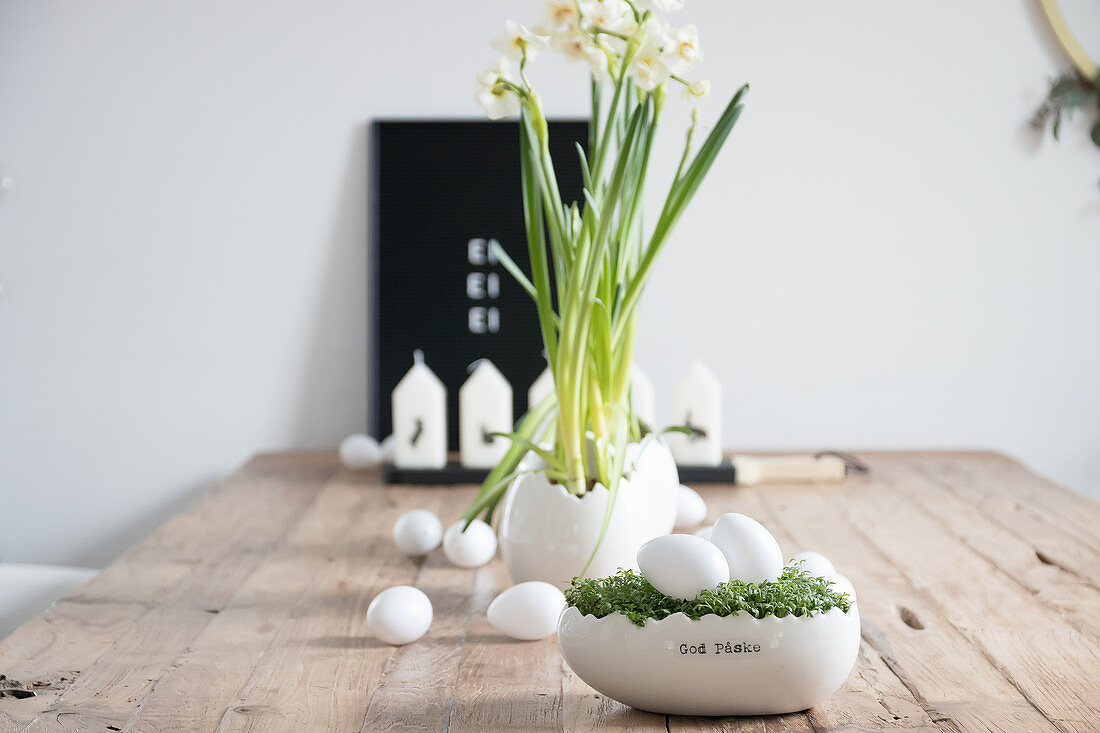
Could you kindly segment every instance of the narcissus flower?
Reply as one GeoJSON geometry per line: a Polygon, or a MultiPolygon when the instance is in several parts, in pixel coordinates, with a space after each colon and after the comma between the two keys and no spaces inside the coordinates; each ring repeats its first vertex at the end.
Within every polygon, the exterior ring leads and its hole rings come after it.
{"type": "Polygon", "coordinates": [[[666,50],[669,56],[673,74],[680,74],[693,68],[701,62],[703,57],[703,52],[700,45],[698,28],[694,25],[690,24],[669,32],[669,42],[666,50]]]}
{"type": "Polygon", "coordinates": [[[578,4],[581,11],[581,25],[590,30],[599,29],[628,34],[636,27],[633,14],[628,4],[620,0],[580,0],[578,4]]]}
{"type": "Polygon", "coordinates": [[[682,9],[684,5],[684,0],[635,0],[635,4],[644,9],[665,12],[673,12],[682,9]]]}
{"type": "Polygon", "coordinates": [[[475,90],[475,97],[478,102],[485,110],[490,119],[498,119],[517,114],[520,109],[520,101],[516,93],[500,81],[512,81],[510,65],[507,59],[502,57],[487,70],[477,74],[477,84],[475,90]]]}
{"type": "Polygon", "coordinates": [[[594,46],[591,37],[577,29],[566,31],[558,32],[551,35],[550,45],[553,50],[564,55],[569,62],[588,59],[587,52],[594,46]]]}
{"type": "Polygon", "coordinates": [[[549,43],[549,37],[537,34],[523,25],[509,20],[506,24],[506,31],[490,40],[492,47],[508,59],[519,61],[525,57],[529,61],[534,60],[540,50],[547,48],[549,43]]]}
{"type": "Polygon", "coordinates": [[[592,76],[599,81],[610,81],[612,76],[608,65],[614,61],[617,65],[618,60],[617,56],[601,47],[589,45],[584,51],[584,55],[590,66],[592,76]]]}
{"type": "Polygon", "coordinates": [[[568,30],[577,28],[579,24],[579,16],[575,0],[547,0],[547,18],[546,27],[552,31],[568,30]]]}
{"type": "Polygon", "coordinates": [[[711,86],[710,82],[705,80],[697,80],[685,86],[682,95],[684,99],[689,101],[693,99],[703,98],[710,94],[711,86]]]}
{"type": "Polygon", "coordinates": [[[639,87],[647,91],[651,91],[668,79],[671,73],[670,65],[662,53],[662,49],[655,40],[650,40],[640,48],[630,65],[629,72],[639,87]]]}

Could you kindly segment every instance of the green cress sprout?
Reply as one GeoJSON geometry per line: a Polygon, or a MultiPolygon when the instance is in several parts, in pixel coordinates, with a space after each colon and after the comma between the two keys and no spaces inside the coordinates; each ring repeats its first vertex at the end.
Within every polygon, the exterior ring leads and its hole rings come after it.
{"type": "Polygon", "coordinates": [[[694,621],[710,613],[722,617],[744,612],[758,619],[768,616],[783,618],[788,616],[803,617],[826,612],[835,607],[847,613],[852,602],[848,595],[834,590],[830,581],[809,575],[799,567],[787,566],[777,580],[756,584],[735,580],[721,584],[713,590],[704,590],[693,600],[676,599],[660,593],[638,572],[620,569],[616,574],[600,579],[576,578],[565,594],[568,605],[575,607],[583,614],[602,618],[616,612],[623,615],[636,625],[644,626],[647,619],[661,620],[675,613],[682,613],[694,621]]]}

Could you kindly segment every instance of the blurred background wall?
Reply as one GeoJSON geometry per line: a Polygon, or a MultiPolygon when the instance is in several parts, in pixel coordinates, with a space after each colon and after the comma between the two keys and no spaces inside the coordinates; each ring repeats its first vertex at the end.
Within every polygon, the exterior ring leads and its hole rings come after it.
{"type": "MultiPolygon", "coordinates": [[[[0,174],[15,182],[0,206],[0,558],[102,564],[258,450],[329,447],[366,424],[366,123],[375,116],[481,116],[472,96],[474,74],[494,58],[487,44],[506,17],[534,21],[543,9],[538,1],[391,3],[356,0],[290,1],[4,0],[0,4],[0,174]]],[[[1083,117],[1067,127],[1060,145],[1033,135],[1026,124],[1053,74],[1066,66],[1032,0],[780,2],[689,0],[675,21],[698,23],[707,55],[701,72],[715,84],[702,116],[713,120],[737,84],[753,83],[747,111],[674,239],[646,296],[638,361],[662,390],[670,388],[692,358],[702,358],[720,375],[726,390],[726,442],[733,447],[989,447],[1008,452],[1077,490],[1100,497],[1100,153],[1088,143],[1083,117]]],[[[583,69],[541,59],[530,72],[552,111],[565,116],[585,113],[583,69]]],[[[687,106],[671,104],[652,190],[662,190],[679,153],[687,106]]]]}

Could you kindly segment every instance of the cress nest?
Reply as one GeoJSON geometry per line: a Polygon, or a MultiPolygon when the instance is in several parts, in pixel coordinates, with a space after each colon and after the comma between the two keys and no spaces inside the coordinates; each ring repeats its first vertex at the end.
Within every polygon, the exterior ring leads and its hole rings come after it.
{"type": "Polygon", "coordinates": [[[679,611],[694,621],[710,613],[722,617],[745,612],[759,619],[771,615],[782,618],[788,616],[803,617],[825,612],[837,606],[846,613],[853,602],[848,595],[833,589],[832,581],[809,575],[799,564],[786,567],[778,579],[757,584],[734,580],[703,591],[693,600],[672,598],[655,589],[639,572],[621,569],[609,577],[596,579],[575,578],[565,593],[567,602],[584,614],[602,618],[613,613],[620,613],[639,626],[644,626],[647,619],[661,620],[679,611]]]}

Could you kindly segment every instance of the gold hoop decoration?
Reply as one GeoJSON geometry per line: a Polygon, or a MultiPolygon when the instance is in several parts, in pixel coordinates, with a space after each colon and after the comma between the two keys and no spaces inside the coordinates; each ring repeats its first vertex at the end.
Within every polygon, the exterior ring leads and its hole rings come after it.
{"type": "Polygon", "coordinates": [[[1062,13],[1055,0],[1038,0],[1048,24],[1056,38],[1083,77],[1095,83],[1100,85],[1100,66],[1091,58],[1071,31],[1062,13]]]}

